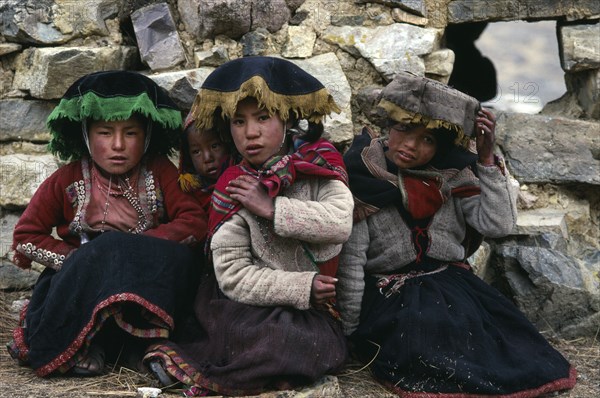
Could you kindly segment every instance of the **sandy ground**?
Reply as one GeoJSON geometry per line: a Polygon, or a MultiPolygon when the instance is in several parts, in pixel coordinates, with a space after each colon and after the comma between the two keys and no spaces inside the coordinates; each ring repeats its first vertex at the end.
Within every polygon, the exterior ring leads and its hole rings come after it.
{"type": "MultiPolygon", "coordinates": [[[[113,397],[135,397],[137,387],[157,387],[156,381],[152,378],[123,368],[119,369],[108,369],[108,374],[101,377],[85,378],[56,377],[45,379],[39,378],[28,368],[19,366],[9,355],[4,347],[0,347],[0,398],[45,398],[84,397],[100,398],[113,397]]],[[[563,398],[593,398],[600,397],[600,341],[591,339],[582,339],[574,341],[550,340],[554,345],[578,369],[578,383],[574,389],[556,396],[563,398]]],[[[355,364],[345,369],[338,377],[342,396],[348,398],[358,398],[373,397],[390,398],[396,396],[388,392],[372,379],[368,371],[355,364]]],[[[14,300],[28,296],[29,292],[14,293],[0,292],[0,340],[4,346],[10,339],[12,330],[16,324],[17,314],[9,308],[14,300]]],[[[261,398],[292,398],[327,397],[323,395],[289,392],[263,394],[261,398]]],[[[164,392],[159,396],[165,398],[182,396],[181,391],[164,392]]]]}

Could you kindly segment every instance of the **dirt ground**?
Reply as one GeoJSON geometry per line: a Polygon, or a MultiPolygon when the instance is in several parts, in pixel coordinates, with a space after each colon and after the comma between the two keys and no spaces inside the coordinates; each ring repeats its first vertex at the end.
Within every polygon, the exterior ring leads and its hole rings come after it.
{"type": "MultiPolygon", "coordinates": [[[[150,377],[125,369],[111,369],[107,375],[101,377],[83,378],[56,377],[45,379],[39,378],[28,368],[19,366],[8,354],[4,347],[0,347],[0,398],[58,398],[69,397],[96,398],[119,397],[136,397],[137,387],[157,387],[156,382],[150,377]]],[[[596,339],[580,339],[572,341],[551,340],[552,344],[578,369],[578,382],[573,390],[553,395],[562,398],[593,398],[600,397],[600,341],[596,339]]],[[[372,379],[368,371],[357,365],[351,365],[337,377],[343,396],[347,398],[361,398],[372,397],[391,398],[395,396],[384,389],[372,379]]],[[[10,308],[13,301],[28,296],[30,292],[13,292],[9,293],[0,291],[0,340],[4,346],[10,339],[12,330],[16,323],[17,314],[10,308]]],[[[289,392],[263,394],[261,398],[309,398],[323,395],[289,392]]],[[[181,391],[164,392],[160,398],[182,397],[181,391]]]]}

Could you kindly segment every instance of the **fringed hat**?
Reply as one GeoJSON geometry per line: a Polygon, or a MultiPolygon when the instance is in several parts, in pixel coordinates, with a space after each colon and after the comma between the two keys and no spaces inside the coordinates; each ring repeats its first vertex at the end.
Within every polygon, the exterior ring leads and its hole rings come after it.
{"type": "Polygon", "coordinates": [[[399,72],[394,78],[382,91],[379,106],[386,111],[389,118],[397,122],[408,124],[421,124],[430,129],[443,128],[457,133],[455,144],[468,148],[470,138],[473,138],[476,113],[480,108],[480,103],[476,99],[437,81],[408,72],[399,72]]]}
{"type": "Polygon", "coordinates": [[[179,145],[182,120],[180,111],[164,90],[151,79],[138,73],[129,71],[101,71],[84,76],[71,85],[47,120],[47,124],[52,136],[49,146],[50,151],[65,160],[76,160],[89,153],[83,137],[82,124],[88,120],[125,120],[137,114],[147,118],[151,125],[151,135],[146,154],[171,154],[179,145]]]}
{"type": "Polygon", "coordinates": [[[194,101],[191,112],[199,130],[213,127],[215,111],[220,111],[220,118],[230,118],[234,115],[238,102],[247,97],[253,97],[257,99],[260,107],[264,107],[271,115],[276,113],[284,120],[288,120],[292,111],[297,119],[306,119],[311,122],[320,123],[324,117],[332,112],[340,113],[340,109],[327,89],[315,78],[291,62],[283,59],[271,57],[253,56],[230,61],[220,66],[207,77],[194,101]]]}

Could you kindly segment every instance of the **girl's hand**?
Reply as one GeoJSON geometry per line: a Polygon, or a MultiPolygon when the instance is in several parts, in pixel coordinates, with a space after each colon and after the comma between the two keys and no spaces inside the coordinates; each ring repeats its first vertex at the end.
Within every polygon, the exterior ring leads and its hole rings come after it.
{"type": "Polygon", "coordinates": [[[335,284],[339,281],[335,278],[329,276],[317,274],[313,279],[311,293],[311,302],[314,304],[322,304],[326,303],[329,299],[335,297],[336,293],[335,288],[335,284]]]}
{"type": "Polygon", "coordinates": [[[495,163],[493,150],[495,141],[495,118],[491,111],[482,107],[475,120],[475,126],[476,146],[479,157],[479,162],[483,165],[489,166],[495,163]]]}
{"type": "Polygon", "coordinates": [[[248,209],[251,213],[269,220],[273,220],[274,216],[274,208],[273,199],[269,197],[265,189],[258,180],[248,175],[243,175],[230,182],[226,190],[230,195],[232,199],[237,200],[244,208],[248,209]]]}

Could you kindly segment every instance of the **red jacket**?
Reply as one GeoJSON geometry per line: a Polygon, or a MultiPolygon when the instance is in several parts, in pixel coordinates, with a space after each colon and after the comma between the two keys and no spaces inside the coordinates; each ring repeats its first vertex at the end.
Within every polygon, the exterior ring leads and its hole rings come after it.
{"type": "MultiPolygon", "coordinates": [[[[13,237],[14,263],[21,268],[30,268],[32,260],[58,270],[64,260],[71,252],[80,246],[82,234],[86,232],[85,212],[90,196],[90,165],[87,158],[67,164],[60,168],[44,181],[37,190],[15,227],[13,237]],[[52,235],[54,226],[59,239],[52,235]]],[[[139,197],[149,227],[142,234],[188,244],[198,243],[205,238],[207,230],[207,216],[199,202],[191,194],[185,193],[180,189],[178,182],[178,172],[174,164],[163,155],[143,161],[139,179],[138,192],[145,193],[139,197]]]]}

